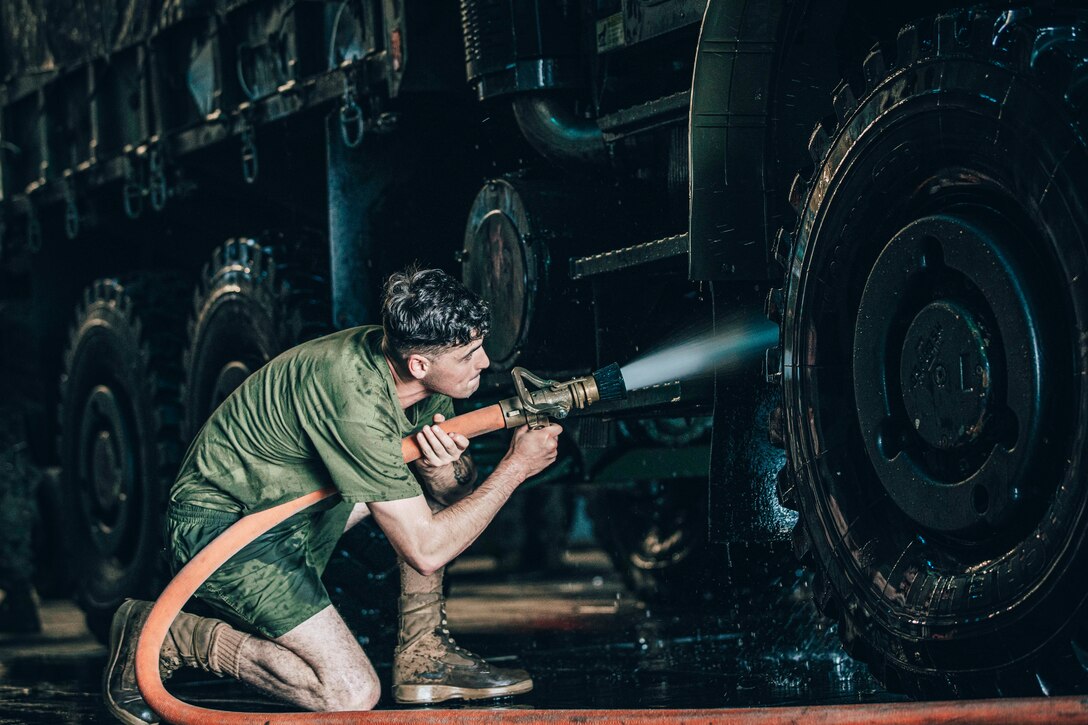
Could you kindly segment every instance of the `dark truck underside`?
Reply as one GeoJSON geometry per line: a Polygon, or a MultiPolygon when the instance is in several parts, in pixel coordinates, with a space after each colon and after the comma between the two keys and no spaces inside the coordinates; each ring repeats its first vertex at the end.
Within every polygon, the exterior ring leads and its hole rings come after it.
{"type": "MultiPolygon", "coordinates": [[[[815,603],[838,622],[844,645],[891,686],[917,693],[964,695],[1083,691],[1084,473],[1083,311],[1085,15],[1073,3],[991,4],[656,0],[559,1],[285,0],[157,2],[28,0],[0,4],[0,349],[4,397],[23,412],[35,461],[49,472],[40,486],[39,552],[52,589],[73,591],[98,629],[124,596],[153,594],[162,582],[157,556],[163,500],[184,447],[209,413],[248,374],[286,347],[330,330],[374,321],[383,276],[414,260],[448,269],[496,304],[482,401],[509,394],[509,368],[520,364],[557,379],[630,359],[755,311],[780,326],[780,341],[759,365],[635,391],[628,402],[570,421],[562,458],[539,490],[590,490],[597,532],[632,587],[657,600],[713,599],[715,588],[781,571],[789,548],[812,569],[815,603]]],[[[366,593],[394,582],[392,558],[373,528],[350,543],[333,587],[361,626],[378,619],[366,593]]],[[[534,512],[538,529],[563,529],[565,493],[534,512]]],[[[485,472],[504,444],[484,439],[473,449],[485,472]]]]}

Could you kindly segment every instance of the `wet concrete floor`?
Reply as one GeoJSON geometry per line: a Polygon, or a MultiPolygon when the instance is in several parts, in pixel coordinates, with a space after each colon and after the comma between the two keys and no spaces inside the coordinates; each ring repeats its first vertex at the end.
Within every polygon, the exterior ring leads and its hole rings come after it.
{"type": "MultiPolygon", "coordinates": [[[[565,569],[545,575],[500,576],[489,569],[486,561],[461,561],[452,572],[448,619],[458,643],[504,665],[519,662],[534,675],[535,690],[520,697],[473,703],[472,707],[527,708],[630,708],[737,707],[893,701],[903,698],[884,691],[863,667],[843,654],[831,624],[815,615],[801,574],[793,572],[751,588],[742,588],[712,606],[661,610],[645,606],[626,590],[603,556],[591,551],[569,559],[565,569]]],[[[100,678],[107,651],[86,631],[80,611],[68,601],[47,601],[43,608],[43,634],[30,636],[0,635],[0,723],[115,723],[100,701],[100,678]]],[[[177,697],[207,707],[237,710],[280,710],[284,709],[236,683],[195,675],[173,678],[168,685],[177,697]]],[[[370,652],[387,693],[391,652],[370,652]]],[[[379,708],[396,707],[386,695],[379,708]]],[[[467,707],[456,702],[442,707],[467,707]]]]}

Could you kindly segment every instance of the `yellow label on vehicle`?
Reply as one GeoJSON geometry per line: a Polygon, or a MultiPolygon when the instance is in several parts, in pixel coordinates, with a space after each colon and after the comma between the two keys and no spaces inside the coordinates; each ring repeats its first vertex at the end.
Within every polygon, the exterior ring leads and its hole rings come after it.
{"type": "Polygon", "coordinates": [[[597,21],[596,31],[596,43],[598,53],[606,52],[625,45],[624,25],[622,12],[618,12],[606,18],[597,21]]]}

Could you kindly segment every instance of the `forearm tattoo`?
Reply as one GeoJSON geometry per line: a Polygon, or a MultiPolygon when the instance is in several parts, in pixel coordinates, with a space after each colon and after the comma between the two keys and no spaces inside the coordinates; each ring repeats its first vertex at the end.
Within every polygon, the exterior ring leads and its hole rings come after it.
{"type": "Polygon", "coordinates": [[[474,483],[477,475],[477,469],[471,457],[467,455],[463,455],[453,462],[453,469],[456,482],[460,486],[467,486],[474,483]]]}

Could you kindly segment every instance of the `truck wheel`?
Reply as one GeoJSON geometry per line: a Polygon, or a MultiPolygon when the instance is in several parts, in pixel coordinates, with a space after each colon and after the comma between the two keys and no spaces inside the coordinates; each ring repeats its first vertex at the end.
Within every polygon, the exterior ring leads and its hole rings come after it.
{"type": "Polygon", "coordinates": [[[784,433],[788,460],[778,485],[781,501],[801,512],[793,547],[816,571],[815,598],[825,613],[841,617],[840,634],[848,653],[867,661],[887,686],[927,696],[982,696],[1085,691],[1085,600],[1088,402],[1083,330],[1088,329],[1088,153],[1084,133],[1088,74],[1085,13],[964,10],[905,27],[899,32],[894,64],[877,49],[864,61],[864,93],[842,84],[833,97],[836,118],[815,131],[809,144],[816,172],[796,180],[790,197],[800,218],[776,256],[789,261],[780,317],[784,433]]]}
{"type": "Polygon", "coordinates": [[[251,239],[231,239],[214,251],[212,261],[205,266],[200,290],[194,295],[194,307],[188,328],[188,347],[184,356],[185,377],[183,393],[185,439],[191,441],[214,409],[249,375],[285,349],[329,331],[327,292],[320,276],[288,263],[284,252],[251,239]]]}
{"type": "MultiPolygon", "coordinates": [[[[284,242],[266,245],[251,239],[231,239],[216,250],[205,268],[200,290],[195,294],[193,314],[189,324],[189,345],[184,357],[185,377],[183,396],[186,443],[192,439],[215,408],[249,375],[284,350],[331,330],[327,283],[303,253],[293,253],[284,242]]],[[[368,520],[350,530],[335,553],[324,578],[329,592],[348,625],[365,641],[386,636],[396,622],[395,608],[397,592],[389,588],[399,586],[396,558],[381,531],[368,520]]]]}
{"type": "Polygon", "coordinates": [[[126,596],[146,597],[156,592],[164,499],[179,463],[177,390],[182,333],[179,302],[182,288],[173,277],[147,274],[124,282],[114,279],[99,279],[86,290],[71,332],[60,383],[59,452],[64,486],[72,513],[69,547],[77,600],[86,613],[89,627],[104,642],[112,613],[126,596]]]}

